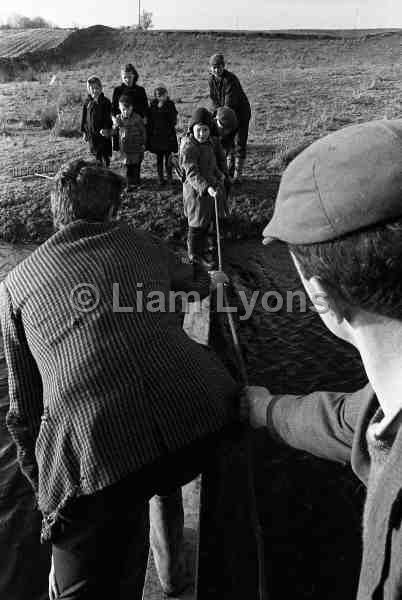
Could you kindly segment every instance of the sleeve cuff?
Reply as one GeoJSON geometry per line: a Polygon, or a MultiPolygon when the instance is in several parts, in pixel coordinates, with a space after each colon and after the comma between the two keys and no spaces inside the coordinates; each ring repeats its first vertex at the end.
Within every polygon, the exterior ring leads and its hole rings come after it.
{"type": "MultiPolygon", "coordinates": [[[[283,394],[272,396],[272,398],[267,405],[266,414],[266,426],[268,430],[270,436],[273,440],[282,445],[288,445],[285,441],[281,436],[274,422],[278,419],[278,412],[281,413],[286,404],[286,398],[291,399],[291,402],[295,400],[296,396],[294,396],[283,394]],[[278,405],[279,402],[283,405],[278,405]]],[[[284,415],[280,414],[279,418],[279,422],[283,421],[284,415]]]]}

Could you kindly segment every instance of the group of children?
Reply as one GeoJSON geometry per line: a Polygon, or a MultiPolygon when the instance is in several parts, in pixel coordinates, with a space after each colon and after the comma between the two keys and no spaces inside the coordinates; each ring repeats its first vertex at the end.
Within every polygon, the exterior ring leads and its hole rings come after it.
{"type": "MultiPolygon", "coordinates": [[[[137,186],[140,182],[141,166],[146,149],[155,154],[159,181],[161,185],[172,182],[172,155],[179,151],[176,132],[177,112],[174,102],[170,99],[166,88],[160,84],[154,91],[154,97],[149,106],[144,88],[137,85],[138,73],[132,64],[126,64],[121,70],[122,84],[114,89],[112,102],[104,96],[100,79],[94,76],[87,80],[88,97],[84,103],[81,128],[85,140],[89,142],[90,150],[100,165],[109,167],[113,150],[119,150],[126,169],[128,187],[137,186]]],[[[181,140],[177,168],[180,172],[183,186],[184,211],[188,220],[188,253],[190,261],[205,268],[211,269],[215,266],[216,244],[208,242],[208,234],[215,221],[215,208],[218,207],[219,219],[223,219],[227,212],[227,196],[231,183],[231,176],[228,169],[229,158],[232,151],[237,124],[235,111],[222,106],[214,116],[205,108],[198,108],[194,113],[188,130],[181,140]]],[[[210,240],[217,239],[214,232],[210,240]]]]}
{"type": "Polygon", "coordinates": [[[164,86],[158,86],[154,92],[154,98],[149,107],[145,89],[137,84],[138,74],[133,65],[127,64],[122,70],[122,84],[114,89],[112,102],[103,95],[101,80],[97,77],[90,77],[87,82],[88,96],[83,107],[81,129],[85,140],[89,142],[90,150],[100,165],[109,167],[113,150],[119,150],[126,169],[128,187],[139,185],[142,160],[146,149],[156,154],[159,180],[161,184],[165,184],[164,173],[164,163],[168,182],[172,180],[172,172],[169,162],[169,154],[178,151],[176,133],[177,111],[164,86]]]}

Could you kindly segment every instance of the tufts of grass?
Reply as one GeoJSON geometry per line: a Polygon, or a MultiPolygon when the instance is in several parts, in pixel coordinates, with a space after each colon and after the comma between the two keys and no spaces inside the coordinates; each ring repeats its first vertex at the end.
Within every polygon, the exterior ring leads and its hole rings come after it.
{"type": "Polygon", "coordinates": [[[55,126],[57,122],[58,118],[58,113],[57,106],[52,104],[47,104],[43,109],[40,114],[39,120],[41,124],[42,129],[47,130],[52,130],[55,126]]]}

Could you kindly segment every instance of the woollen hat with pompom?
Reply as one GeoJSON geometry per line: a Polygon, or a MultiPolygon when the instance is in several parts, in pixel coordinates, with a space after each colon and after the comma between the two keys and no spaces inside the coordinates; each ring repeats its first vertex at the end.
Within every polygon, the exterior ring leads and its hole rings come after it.
{"type": "Polygon", "coordinates": [[[292,244],[310,244],[334,240],[353,232],[375,225],[392,221],[402,217],[402,119],[390,120],[378,120],[346,127],[315,142],[293,160],[283,174],[275,205],[273,217],[263,231],[264,244],[276,239],[292,244]]]}

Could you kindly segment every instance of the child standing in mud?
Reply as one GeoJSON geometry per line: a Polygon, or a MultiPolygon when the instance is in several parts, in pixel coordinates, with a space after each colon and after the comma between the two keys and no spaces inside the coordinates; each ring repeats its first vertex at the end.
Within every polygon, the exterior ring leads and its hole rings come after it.
{"type": "Polygon", "coordinates": [[[146,139],[146,132],[144,122],[141,116],[134,111],[132,100],[130,96],[122,95],[119,101],[119,108],[120,112],[117,116],[113,117],[113,131],[118,134],[121,156],[126,167],[127,183],[128,187],[140,184],[140,175],[141,165],[144,155],[146,139]]]}
{"type": "Polygon", "coordinates": [[[112,123],[111,112],[112,108],[110,100],[103,95],[101,80],[97,77],[90,77],[87,81],[88,96],[83,105],[81,128],[84,140],[89,142],[90,151],[95,157],[99,165],[109,167],[112,154],[112,146],[111,137],[112,123]]]}
{"type": "Polygon", "coordinates": [[[224,182],[228,174],[225,156],[218,138],[210,135],[213,128],[212,116],[206,108],[199,108],[193,113],[188,135],[182,140],[180,148],[180,166],[183,172],[183,191],[184,211],[188,221],[188,255],[191,262],[211,270],[215,265],[215,257],[207,256],[208,230],[215,222],[215,198],[217,199],[219,217],[221,221],[227,212],[225,187],[224,182]]]}
{"type": "Polygon", "coordinates": [[[158,86],[154,92],[154,98],[150,105],[148,127],[148,148],[152,153],[156,154],[157,162],[157,170],[159,181],[161,185],[165,185],[164,172],[165,167],[168,183],[172,184],[172,168],[170,164],[170,157],[172,153],[177,153],[178,148],[176,132],[177,116],[177,111],[174,102],[169,98],[167,90],[164,86],[158,86]]]}

